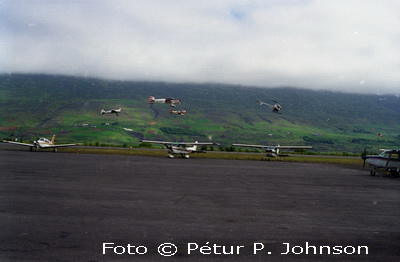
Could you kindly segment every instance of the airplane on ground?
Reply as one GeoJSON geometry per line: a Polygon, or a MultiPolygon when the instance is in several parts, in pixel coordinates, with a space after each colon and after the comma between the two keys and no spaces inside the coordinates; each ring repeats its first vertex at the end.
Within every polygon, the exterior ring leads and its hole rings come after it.
{"type": "Polygon", "coordinates": [[[197,142],[173,142],[159,141],[143,140],[140,142],[148,143],[163,144],[168,150],[168,155],[166,155],[170,158],[174,158],[174,154],[180,154],[182,158],[189,158],[189,154],[192,153],[205,153],[205,151],[197,150],[197,146],[200,145],[219,145],[219,143],[209,142],[201,142],[195,141],[197,142]]]}
{"type": "Polygon", "coordinates": [[[311,146],[279,146],[281,145],[273,146],[259,145],[239,144],[231,144],[234,146],[247,147],[264,149],[268,157],[273,158],[279,157],[290,156],[289,154],[280,154],[279,151],[281,149],[293,150],[294,149],[310,149],[313,147],[311,146]]]}
{"type": "Polygon", "coordinates": [[[264,102],[260,100],[255,101],[258,103],[259,103],[260,107],[262,105],[267,105],[271,110],[272,108],[272,112],[277,113],[279,113],[281,111],[282,107],[277,101],[273,100],[276,103],[273,105],[269,104],[264,102]]]}
{"type": "Polygon", "coordinates": [[[172,114],[183,115],[181,116],[186,115],[184,114],[188,111],[184,110],[170,110],[170,113],[172,114]]]}
{"type": "Polygon", "coordinates": [[[24,146],[28,146],[30,147],[30,151],[38,151],[39,149],[43,149],[52,148],[55,153],[59,147],[65,147],[76,146],[80,144],[65,144],[55,145],[55,135],[53,135],[51,142],[49,139],[45,138],[39,138],[34,141],[31,143],[23,143],[11,141],[3,140],[3,142],[13,144],[24,146]]]}
{"type": "Polygon", "coordinates": [[[148,103],[152,104],[157,103],[164,103],[169,104],[173,107],[176,107],[176,104],[180,104],[182,101],[179,99],[169,98],[165,98],[157,99],[153,96],[150,96],[148,100],[148,103]]]}
{"type": "Polygon", "coordinates": [[[371,166],[373,166],[373,168],[370,172],[371,177],[376,175],[376,174],[381,168],[388,172],[389,172],[395,177],[399,177],[400,173],[400,149],[391,149],[387,150],[383,150],[383,152],[378,155],[366,155],[361,157],[364,161],[364,166],[365,168],[365,163],[367,163],[371,166]]]}
{"type": "Polygon", "coordinates": [[[111,114],[115,113],[118,117],[120,112],[121,112],[122,108],[118,108],[120,109],[113,109],[105,111],[103,108],[100,113],[102,114],[100,115],[107,114],[111,114]]]}

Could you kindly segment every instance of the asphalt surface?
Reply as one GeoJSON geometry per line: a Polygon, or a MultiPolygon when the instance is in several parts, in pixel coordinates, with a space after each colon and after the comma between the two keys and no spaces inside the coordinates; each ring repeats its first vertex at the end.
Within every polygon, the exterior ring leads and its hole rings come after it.
{"type": "Polygon", "coordinates": [[[258,161],[244,161],[209,159],[191,159],[104,155],[93,155],[45,152],[29,152],[26,148],[10,149],[10,145],[0,144],[0,227],[0,261],[317,261],[400,261],[400,180],[384,175],[372,177],[365,171],[346,169],[329,165],[258,161]],[[161,256],[159,251],[166,255],[176,253],[172,256],[161,256]]]}

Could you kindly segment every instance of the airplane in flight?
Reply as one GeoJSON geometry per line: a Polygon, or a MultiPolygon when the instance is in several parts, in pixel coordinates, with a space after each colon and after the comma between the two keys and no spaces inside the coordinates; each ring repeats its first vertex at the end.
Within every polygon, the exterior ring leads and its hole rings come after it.
{"type": "Polygon", "coordinates": [[[219,143],[209,142],[175,142],[157,141],[147,140],[143,140],[140,142],[148,143],[163,144],[168,150],[168,155],[166,155],[170,158],[174,158],[174,154],[180,154],[182,158],[189,158],[189,154],[192,153],[205,153],[205,151],[199,150],[197,150],[197,146],[202,145],[219,145],[219,143]]]}
{"type": "Polygon", "coordinates": [[[374,168],[370,171],[370,176],[375,176],[379,169],[383,169],[388,172],[389,172],[395,177],[399,177],[400,173],[400,149],[391,149],[387,150],[383,150],[383,152],[378,155],[366,155],[361,157],[364,161],[364,166],[365,168],[365,163],[367,163],[374,168]]]}
{"type": "Polygon", "coordinates": [[[13,144],[24,146],[28,146],[30,147],[30,151],[37,151],[40,149],[45,149],[52,148],[55,153],[59,147],[67,147],[76,146],[80,144],[64,144],[56,145],[55,142],[55,135],[53,135],[51,142],[49,139],[45,138],[39,138],[34,141],[31,143],[24,143],[11,141],[3,140],[3,142],[13,144]]]}
{"type": "Polygon", "coordinates": [[[102,114],[100,115],[107,114],[111,114],[115,113],[118,117],[120,112],[121,112],[122,108],[118,108],[120,109],[113,109],[105,111],[103,108],[100,113],[102,114]]]}
{"type": "Polygon", "coordinates": [[[170,110],[170,114],[173,114],[182,115],[182,116],[186,114],[188,112],[185,110],[170,110]]]}
{"type": "Polygon", "coordinates": [[[279,151],[281,149],[291,150],[298,149],[311,149],[314,147],[310,146],[279,146],[281,145],[273,146],[259,145],[239,144],[231,144],[234,146],[247,147],[264,149],[266,153],[267,156],[271,158],[275,158],[279,157],[290,156],[289,154],[280,154],[279,151]]]}
{"type": "Polygon", "coordinates": [[[176,104],[180,104],[182,102],[181,99],[167,98],[156,99],[154,96],[150,96],[148,100],[148,103],[152,104],[157,103],[164,103],[169,104],[173,107],[176,107],[176,104]]]}

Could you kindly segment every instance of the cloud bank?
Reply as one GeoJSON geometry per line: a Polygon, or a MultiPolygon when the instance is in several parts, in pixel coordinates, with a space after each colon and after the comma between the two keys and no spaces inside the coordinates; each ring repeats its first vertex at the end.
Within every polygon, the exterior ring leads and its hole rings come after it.
{"type": "Polygon", "coordinates": [[[400,2],[395,0],[340,0],[336,1],[320,0],[274,0],[268,1],[226,0],[207,1],[185,0],[117,0],[2,0],[0,4],[0,73],[42,73],[97,77],[108,79],[183,82],[210,82],[268,87],[291,86],[296,87],[362,93],[400,93],[400,87],[400,2]]]}

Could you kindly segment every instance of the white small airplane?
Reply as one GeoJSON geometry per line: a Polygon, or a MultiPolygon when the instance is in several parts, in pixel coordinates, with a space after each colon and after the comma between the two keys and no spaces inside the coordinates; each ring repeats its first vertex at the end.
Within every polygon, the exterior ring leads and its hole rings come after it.
{"type": "Polygon", "coordinates": [[[312,149],[312,146],[279,146],[281,145],[273,146],[259,145],[239,144],[231,144],[234,146],[247,147],[264,149],[266,151],[266,155],[271,158],[282,157],[287,156],[291,156],[288,154],[280,154],[279,151],[281,149],[291,150],[298,149],[312,149]]]}
{"type": "Polygon", "coordinates": [[[169,98],[165,98],[157,99],[153,96],[150,96],[148,100],[148,103],[152,104],[157,103],[164,103],[169,104],[173,107],[176,107],[176,104],[180,104],[181,102],[181,100],[179,99],[169,98]]]}
{"type": "Polygon", "coordinates": [[[197,146],[200,145],[219,145],[219,143],[209,142],[201,142],[195,141],[197,142],[170,142],[160,141],[142,140],[141,142],[149,143],[162,144],[168,149],[168,155],[166,155],[170,158],[174,158],[174,154],[180,154],[182,158],[189,158],[189,154],[192,153],[205,153],[205,151],[197,150],[197,146]]]}
{"type": "Polygon", "coordinates": [[[120,112],[121,112],[122,108],[118,108],[120,109],[115,109],[107,110],[107,111],[103,109],[102,109],[100,113],[102,114],[100,115],[107,114],[111,114],[115,113],[118,117],[120,112]]]}
{"type": "Polygon", "coordinates": [[[170,110],[170,114],[173,114],[182,115],[182,116],[186,114],[188,112],[185,110],[170,110]]]}
{"type": "Polygon", "coordinates": [[[366,155],[361,157],[364,161],[364,166],[365,168],[365,163],[367,163],[371,166],[373,166],[373,168],[370,172],[371,177],[376,175],[376,174],[381,168],[389,172],[395,177],[399,177],[400,173],[400,149],[391,149],[387,150],[383,150],[383,152],[378,155],[366,155]]]}
{"type": "Polygon", "coordinates": [[[49,139],[45,138],[39,138],[34,141],[31,143],[23,143],[11,141],[3,140],[3,142],[13,144],[24,146],[28,146],[30,147],[30,151],[38,151],[39,149],[43,149],[52,148],[55,153],[59,147],[65,147],[76,146],[80,144],[65,144],[55,145],[55,135],[53,135],[51,142],[49,139]]]}

